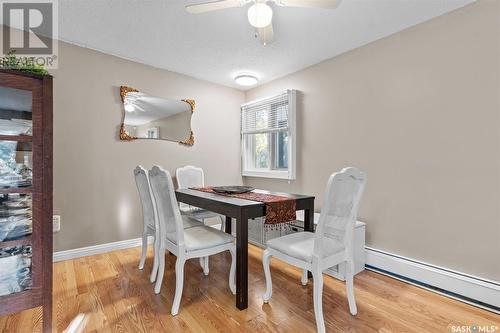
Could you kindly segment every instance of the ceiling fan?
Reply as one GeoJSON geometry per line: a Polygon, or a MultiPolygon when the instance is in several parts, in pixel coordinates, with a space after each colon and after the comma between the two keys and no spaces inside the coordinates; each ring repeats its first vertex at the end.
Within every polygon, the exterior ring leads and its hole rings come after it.
{"type": "Polygon", "coordinates": [[[238,7],[242,7],[248,4],[252,4],[248,10],[248,18],[249,22],[256,30],[255,36],[259,38],[260,42],[265,46],[273,41],[274,35],[272,21],[273,12],[271,7],[266,2],[272,2],[279,6],[288,7],[300,7],[317,8],[332,9],[337,8],[342,0],[216,0],[203,3],[190,5],[186,6],[186,10],[190,13],[196,14],[229,8],[238,7]]]}

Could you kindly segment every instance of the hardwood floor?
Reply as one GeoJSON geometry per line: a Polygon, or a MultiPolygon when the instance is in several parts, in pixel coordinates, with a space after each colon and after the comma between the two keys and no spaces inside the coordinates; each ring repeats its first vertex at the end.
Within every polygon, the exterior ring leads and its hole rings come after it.
{"type": "MultiPolygon", "coordinates": [[[[175,317],[170,315],[175,285],[175,256],[167,255],[165,277],[160,295],[154,295],[153,286],[148,282],[153,258],[150,252],[144,271],[137,270],[141,249],[136,248],[56,263],[54,269],[53,305],[54,309],[54,331],[62,332],[74,317],[84,312],[88,319],[85,332],[315,332],[311,282],[304,288],[300,283],[300,271],[277,260],[272,260],[273,296],[269,304],[263,305],[261,298],[264,288],[264,277],[261,260],[262,252],[259,248],[249,245],[249,307],[244,311],[236,310],[234,296],[229,292],[228,281],[230,258],[229,253],[211,257],[209,277],[204,276],[197,260],[190,260],[186,263],[184,291],[179,314],[175,317]]],[[[355,277],[355,291],[359,314],[355,318],[349,314],[344,283],[326,276],[323,299],[326,326],[328,332],[452,332],[452,325],[466,326],[473,325],[497,326],[500,333],[500,316],[424,290],[373,272],[365,271],[355,277]]],[[[35,309],[0,318],[0,332],[41,332],[41,309],[35,309]]]]}

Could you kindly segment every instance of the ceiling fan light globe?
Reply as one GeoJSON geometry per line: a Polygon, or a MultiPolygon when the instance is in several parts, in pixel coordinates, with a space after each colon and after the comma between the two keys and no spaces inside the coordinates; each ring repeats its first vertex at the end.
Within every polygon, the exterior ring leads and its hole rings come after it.
{"type": "Polygon", "coordinates": [[[249,22],[253,27],[258,28],[263,28],[271,24],[272,19],[273,15],[273,12],[270,6],[264,3],[258,2],[251,6],[248,11],[248,18],[249,22]]]}
{"type": "Polygon", "coordinates": [[[132,112],[136,109],[135,108],[133,104],[128,104],[130,103],[124,105],[125,111],[130,112],[132,112]]]}

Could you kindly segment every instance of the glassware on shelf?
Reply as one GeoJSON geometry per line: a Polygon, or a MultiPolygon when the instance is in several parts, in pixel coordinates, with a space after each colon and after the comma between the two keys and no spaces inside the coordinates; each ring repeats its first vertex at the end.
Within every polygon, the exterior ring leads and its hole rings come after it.
{"type": "Polygon", "coordinates": [[[12,141],[0,141],[0,188],[15,188],[28,187],[32,185],[31,150],[31,143],[24,143],[12,141]],[[23,163],[17,163],[17,161],[23,161],[23,163]]]}
{"type": "Polygon", "coordinates": [[[32,255],[32,250],[31,245],[26,245],[22,246],[19,246],[0,248],[0,267],[2,268],[0,271],[0,296],[2,296],[27,290],[32,289],[31,259],[32,255]]]}
{"type": "Polygon", "coordinates": [[[23,158],[24,158],[24,162],[21,166],[18,172],[20,176],[21,176],[23,180],[31,180],[32,178],[32,168],[28,165],[30,165],[29,161],[29,157],[28,155],[24,155],[23,158]]]}
{"type": "Polygon", "coordinates": [[[1,200],[0,198],[0,241],[7,241],[19,239],[32,233],[32,225],[31,196],[27,195],[11,194],[5,194],[1,200]]]}

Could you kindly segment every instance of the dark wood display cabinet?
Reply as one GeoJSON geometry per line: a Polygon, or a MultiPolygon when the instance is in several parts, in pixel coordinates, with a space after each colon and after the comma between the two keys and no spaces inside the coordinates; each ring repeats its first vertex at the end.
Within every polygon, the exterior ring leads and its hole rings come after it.
{"type": "Polygon", "coordinates": [[[43,76],[1,69],[0,74],[0,316],[36,307],[42,306],[43,332],[47,333],[52,331],[52,166],[52,78],[49,74],[43,76]]]}

